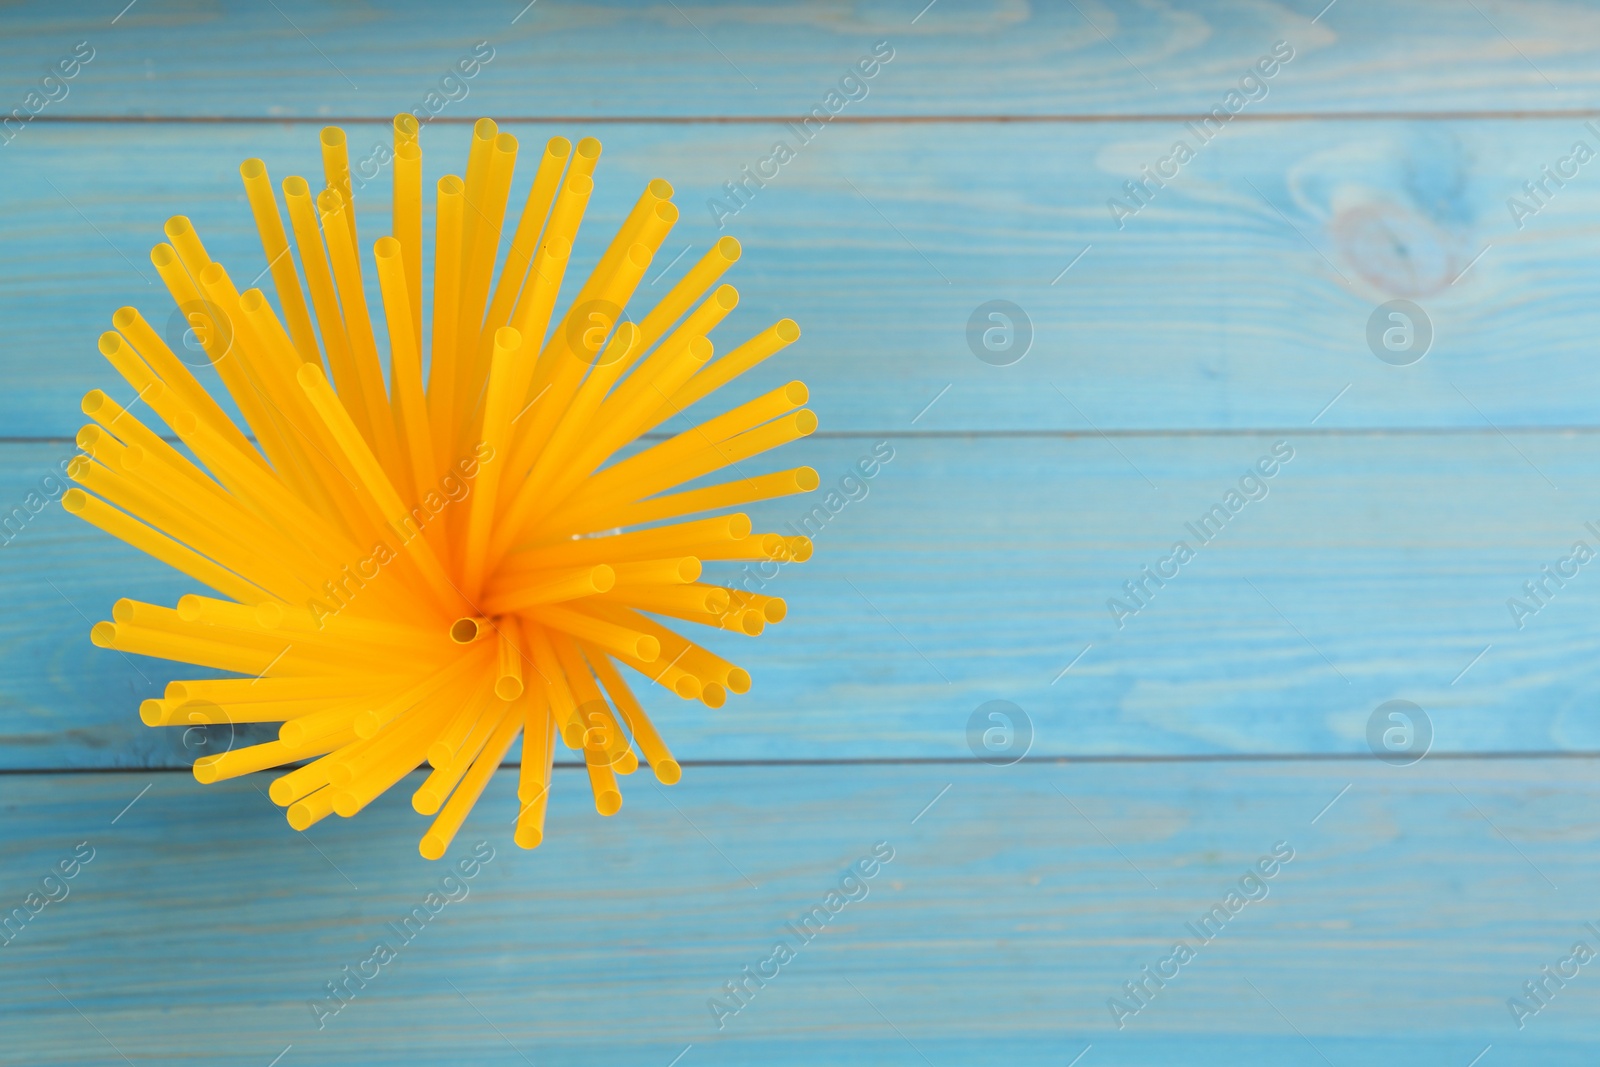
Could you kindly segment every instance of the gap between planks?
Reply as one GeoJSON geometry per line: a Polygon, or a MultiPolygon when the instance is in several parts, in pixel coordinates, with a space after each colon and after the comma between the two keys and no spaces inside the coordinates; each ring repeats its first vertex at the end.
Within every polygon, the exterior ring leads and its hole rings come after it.
{"type": "MultiPolygon", "coordinates": [[[[1245,763],[1347,762],[1370,761],[1377,758],[1367,753],[1349,752],[1345,753],[1253,753],[1114,755],[1063,755],[1025,758],[1019,763],[1035,765],[1100,764],[1245,763]]],[[[859,758],[692,760],[679,761],[682,768],[858,766],[976,766],[981,762],[968,757],[863,757],[859,758]]],[[[1508,750],[1504,751],[1429,753],[1424,759],[1452,761],[1499,761],[1600,760],[1600,750],[1508,750]]],[[[0,778],[47,775],[128,774],[181,774],[193,772],[186,766],[165,767],[132,767],[0,768],[0,778]]],[[[582,762],[555,761],[555,769],[578,770],[586,768],[582,762]]],[[[519,769],[519,760],[500,763],[499,769],[519,769]]],[[[284,768],[275,768],[261,773],[273,773],[284,768]]]]}
{"type": "MultiPolygon", "coordinates": [[[[1440,122],[1481,121],[1578,120],[1600,117],[1600,109],[1572,108],[1564,109],[1295,112],[1234,114],[1231,121],[1253,124],[1316,122],[1435,121],[1440,122]]],[[[912,124],[1022,124],[1180,123],[1198,121],[1211,117],[1209,112],[1168,112],[1162,113],[1043,114],[835,115],[829,124],[863,125],[912,124]]],[[[84,115],[39,114],[33,122],[71,124],[250,124],[389,125],[393,116],[84,115]]],[[[495,119],[500,124],[625,124],[654,125],[735,124],[768,125],[800,121],[805,115],[761,115],[739,116],[695,115],[516,115],[495,119]]],[[[432,118],[431,124],[471,125],[478,120],[462,115],[440,116],[432,118]]]]}
{"type": "MultiPolygon", "coordinates": [[[[1157,438],[1293,436],[1297,438],[1355,438],[1397,436],[1467,436],[1600,434],[1600,424],[1588,425],[1519,426],[1359,427],[1248,427],[1212,428],[1069,430],[1038,429],[1032,430],[940,430],[919,431],[883,430],[815,431],[806,440],[953,439],[1050,439],[1157,438]]],[[[77,444],[74,435],[0,436],[0,445],[77,444]]],[[[664,441],[676,435],[657,431],[641,435],[640,440],[664,441]]],[[[165,435],[161,439],[175,445],[180,443],[176,436],[165,435]]]]}

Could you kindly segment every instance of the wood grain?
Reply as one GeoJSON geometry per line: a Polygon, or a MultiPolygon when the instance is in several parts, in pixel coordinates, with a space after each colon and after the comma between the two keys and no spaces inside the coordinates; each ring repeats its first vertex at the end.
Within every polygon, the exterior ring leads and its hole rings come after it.
{"type": "Polygon", "coordinates": [[[351,822],[332,818],[298,841],[260,792],[262,776],[202,788],[183,775],[10,776],[0,780],[7,827],[0,904],[17,907],[51,867],[86,841],[95,858],[4,948],[5,1062],[53,1065],[131,1061],[264,1065],[292,1044],[281,1062],[659,1063],[701,1064],[837,1062],[1065,1064],[1092,1043],[1084,1062],[1226,1064],[1250,1055],[1270,1063],[1466,1063],[1491,1043],[1497,1063],[1582,1063],[1594,1044],[1599,993],[1585,971],[1519,1032],[1504,1002],[1593,933],[1595,771],[1589,761],[1424,761],[1420,764],[1079,766],[1067,765],[693,769],[670,791],[639,784],[618,816],[602,820],[583,797],[581,772],[558,772],[545,845],[525,854],[507,841],[516,801],[505,775],[492,785],[448,857],[455,863],[485,839],[495,856],[320,1032],[311,1006],[346,966],[356,968],[449,869],[418,859],[412,843],[424,822],[393,792],[351,822]],[[1198,919],[1281,841],[1294,858],[1119,1032],[1106,1002],[1164,956],[1198,919]],[[771,950],[880,841],[894,858],[719,1031],[707,1002],[771,950]]]}
{"type": "MultiPolygon", "coordinates": [[[[1294,456],[1208,545],[1189,530],[1274,448],[1270,435],[894,439],[894,459],[825,522],[809,513],[822,499],[776,501],[751,512],[768,529],[806,520],[816,536],[816,558],[775,575],[763,588],[789,599],[789,619],[756,640],[711,634],[712,645],[753,672],[755,689],[715,712],[651,692],[648,703],[679,759],[968,757],[967,721],[986,700],[1013,700],[1033,721],[1035,754],[1367,752],[1366,721],[1380,703],[1397,697],[1419,703],[1432,719],[1439,751],[1600,750],[1600,730],[1587,710],[1600,695],[1600,674],[1590,665],[1600,588],[1586,566],[1560,588],[1546,584],[1546,608],[1515,620],[1506,603],[1553,566],[1581,539],[1595,549],[1600,472],[1592,433],[1291,435],[1294,456]],[[1160,564],[1180,539],[1198,553],[1163,587],[1146,584],[1147,606],[1119,620],[1107,603],[1160,564]]],[[[86,630],[122,595],[171,604],[190,584],[52,506],[0,552],[0,581],[16,598],[0,626],[5,702],[0,708],[0,766],[30,768],[186,765],[180,731],[146,729],[135,719],[137,701],[188,669],[89,647],[86,630]]],[[[870,437],[806,441],[783,462],[809,462],[834,491],[875,445],[870,437]]],[[[2,449],[4,499],[19,499],[65,448],[13,444],[2,449]]]]}
{"type": "Polygon", "coordinates": [[[895,64],[859,107],[864,115],[1075,115],[1210,111],[1276,40],[1290,41],[1298,55],[1256,107],[1265,113],[1429,109],[1521,110],[1596,106],[1596,13],[1583,2],[1480,5],[1479,11],[1441,0],[1380,8],[1348,3],[1214,0],[1175,6],[1085,0],[1076,4],[896,2],[786,9],[753,3],[591,4],[459,2],[444,19],[437,7],[421,3],[319,5],[307,0],[280,0],[275,7],[241,3],[135,4],[112,23],[121,3],[91,16],[37,2],[12,9],[0,55],[0,91],[18,107],[41,73],[80,40],[90,40],[97,55],[48,115],[375,116],[417,106],[478,40],[490,42],[495,58],[468,86],[467,102],[501,115],[723,116],[800,114],[810,110],[874,41],[891,41],[895,64]]]}

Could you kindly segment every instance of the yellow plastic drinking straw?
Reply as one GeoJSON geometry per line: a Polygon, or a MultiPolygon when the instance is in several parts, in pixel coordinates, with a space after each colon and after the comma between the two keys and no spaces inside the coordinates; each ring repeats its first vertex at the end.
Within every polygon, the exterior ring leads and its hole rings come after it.
{"type": "Polygon", "coordinates": [[[494,694],[501,700],[512,701],[521,696],[525,688],[522,671],[524,654],[522,647],[520,623],[514,615],[508,615],[498,623],[498,673],[494,687],[494,694]]]}
{"type": "Polygon", "coordinates": [[[470,235],[473,244],[462,251],[470,268],[464,278],[459,329],[459,351],[472,353],[471,362],[463,359],[458,362],[458,389],[464,398],[478,396],[483,385],[495,333],[482,328],[494,264],[494,253],[499,245],[511,180],[519,145],[515,137],[500,132],[492,142],[482,203],[467,205],[469,210],[476,208],[477,216],[470,235]]]}
{"type": "MultiPolygon", "coordinates": [[[[675,473],[707,449],[713,449],[718,457],[732,457],[734,453],[720,445],[783,415],[806,401],[808,393],[803,383],[792,382],[609,467],[601,474],[589,479],[585,489],[591,500],[627,490],[663,473],[675,473]]],[[[552,490],[547,506],[553,518],[541,520],[541,524],[559,525],[563,514],[561,490],[552,490]]]]}
{"type": "Polygon", "coordinates": [[[515,613],[542,604],[552,604],[584,598],[609,591],[615,584],[615,570],[605,563],[540,572],[530,576],[526,582],[506,590],[493,590],[485,594],[483,601],[485,609],[497,614],[515,613]]]}
{"type": "MultiPolygon", "coordinates": [[[[337,127],[324,127],[320,138],[325,179],[327,189],[335,191],[341,204],[353,205],[353,193],[347,151],[347,139],[343,130],[337,127]]],[[[345,213],[344,220],[348,229],[350,247],[359,247],[354,210],[345,213]]]]}
{"type": "MultiPolygon", "coordinates": [[[[259,430],[267,421],[266,413],[238,361],[226,358],[231,341],[231,331],[217,309],[203,299],[195,283],[186,273],[171,245],[159,244],[152,248],[151,259],[202,345],[228,392],[253,430],[259,430]]],[[[239,448],[242,454],[263,468],[269,466],[255,448],[246,444],[239,448]]],[[[229,441],[236,446],[244,437],[235,429],[229,441]]]]}
{"type": "Polygon", "coordinates": [[[201,270],[212,262],[201,241],[188,218],[180,215],[169,218],[163,228],[164,233],[178,254],[186,270],[192,278],[197,278],[201,270]]]}
{"type": "Polygon", "coordinates": [[[284,308],[290,335],[303,362],[318,362],[321,358],[297,271],[266,166],[261,159],[248,159],[241,164],[240,171],[280,305],[284,308]]]}
{"type": "Polygon", "coordinates": [[[414,343],[419,352],[423,349],[422,322],[423,297],[422,284],[423,246],[422,241],[422,160],[417,119],[409,113],[400,113],[393,120],[394,136],[393,235],[400,243],[406,270],[408,305],[412,312],[414,343]]]}
{"type": "Polygon", "coordinates": [[[442,765],[436,766],[414,793],[412,799],[413,809],[420,814],[436,815],[476,759],[502,719],[510,715],[510,705],[480,691],[471,725],[459,747],[442,765]]]}
{"type": "Polygon", "coordinates": [[[615,667],[603,653],[596,649],[585,649],[589,664],[611,697],[618,712],[623,718],[634,741],[639,747],[660,782],[667,785],[675,784],[681,777],[681,769],[640,704],[615,667]]]}
{"type": "Polygon", "coordinates": [[[404,483],[405,459],[398,446],[392,413],[385,390],[373,326],[366,303],[356,246],[338,223],[338,217],[353,218],[353,212],[334,189],[326,189],[316,198],[324,237],[351,348],[351,355],[372,434],[368,441],[392,479],[404,483]]]}
{"type": "MultiPolygon", "coordinates": [[[[514,362],[518,357],[524,343],[517,330],[507,327],[496,332],[480,439],[491,453],[504,454],[514,400],[510,388],[514,362]]],[[[463,577],[463,592],[469,601],[476,599],[481,590],[491,527],[494,517],[500,479],[504,465],[491,462],[480,466],[469,508],[463,577]]]]}
{"type": "Polygon", "coordinates": [[[540,244],[540,237],[549,215],[572,146],[566,138],[557,136],[548,141],[527,197],[485,320],[484,330],[491,331],[513,323],[513,315],[525,283],[525,277],[540,244]]]}
{"type": "Polygon", "coordinates": [[[261,348],[270,358],[273,393],[290,429],[284,436],[294,443],[307,468],[318,495],[327,502],[327,515],[348,535],[370,543],[369,534],[381,527],[381,516],[374,516],[353,488],[355,478],[347,464],[340,463],[340,451],[298,385],[297,373],[300,362],[295,359],[293,346],[260,290],[250,290],[240,297],[239,306],[244,318],[239,327],[251,346],[261,348]]]}
{"type": "Polygon", "coordinates": [[[314,508],[325,507],[327,503],[311,488],[312,482],[293,432],[288,428],[283,411],[284,393],[275,394],[274,386],[282,383],[269,350],[255,345],[235,343],[235,338],[247,328],[237,292],[220,263],[206,264],[196,279],[210,307],[229,326],[228,351],[224,358],[251,391],[259,419],[251,420],[249,409],[245,412],[270,466],[288,484],[288,488],[314,508]]]}
{"type": "MultiPolygon", "coordinates": [[[[339,444],[361,480],[362,486],[387,517],[392,528],[398,533],[404,530],[407,511],[373,454],[366,446],[350,417],[333,393],[318,367],[308,364],[302,366],[298,378],[319,415],[339,444]]],[[[451,612],[463,602],[461,595],[444,571],[425,539],[413,536],[403,542],[404,548],[437,598],[436,602],[451,612]]]]}
{"type": "Polygon", "coordinates": [[[420,354],[415,342],[406,276],[409,272],[400,242],[390,237],[380,238],[374,248],[389,333],[392,389],[397,418],[406,446],[415,492],[413,499],[419,500],[436,485],[435,463],[422,377],[420,354]]]}
{"type": "Polygon", "coordinates": [[[292,176],[285,179],[282,186],[316,319],[326,355],[327,366],[342,400],[351,410],[352,418],[369,433],[368,409],[361,392],[361,386],[328,260],[316,206],[304,177],[292,176]]]}
{"type": "MultiPolygon", "coordinates": [[[[235,446],[248,450],[247,441],[185,365],[178,359],[165,342],[133,307],[124,307],[112,316],[113,327],[126,341],[130,354],[143,360],[151,372],[176,393],[200,417],[204,418],[221,433],[238,435],[235,446]]],[[[103,334],[100,351],[111,362],[113,357],[103,334]]],[[[119,364],[117,369],[127,375],[119,364]]]]}
{"type": "Polygon", "coordinates": [[[518,795],[520,806],[517,818],[514,840],[519,847],[532,848],[541,843],[550,790],[554,751],[554,717],[540,690],[533,690],[523,704],[526,714],[524,725],[518,795]]]}
{"type": "MultiPolygon", "coordinates": [[[[543,280],[552,300],[562,281],[570,250],[594,186],[592,178],[578,171],[576,158],[553,207],[544,242],[545,247],[558,251],[559,255],[550,265],[556,272],[543,280]]],[[[514,476],[520,476],[537,456],[537,447],[561,413],[554,402],[537,406],[520,425],[518,447],[513,450],[508,467],[514,476]]],[[[529,381],[527,400],[542,399],[560,363],[558,353],[566,352],[566,319],[562,318],[542,350],[529,381]]],[[[513,320],[520,333],[530,337],[544,333],[546,323],[534,322],[538,329],[525,328],[519,315],[513,320]]],[[[539,308],[531,302],[524,312],[531,318],[539,308]]]]}
{"type": "Polygon", "coordinates": [[[423,857],[432,860],[442,857],[520,730],[523,722],[513,705],[508,705],[494,731],[462,781],[422,839],[419,850],[423,857]]]}
{"type": "Polygon", "coordinates": [[[498,135],[498,126],[492,119],[481,118],[474,124],[468,154],[468,162],[465,172],[465,194],[467,210],[463,217],[463,257],[473,246],[473,234],[481,219],[484,190],[487,185],[490,160],[495,139],[498,135]]]}
{"type": "Polygon", "coordinates": [[[596,139],[546,141],[515,226],[506,213],[518,144],[487,119],[475,127],[464,175],[438,183],[434,247],[423,247],[420,129],[409,114],[395,117],[392,233],[371,246],[383,311],[368,306],[345,133],[324,129],[319,190],[294,176],[283,181],[285,220],[264,163],[247,159],[239,172],[282,315],[259,289],[238,290],[183,214],[167,219],[151,260],[220,376],[233,405],[220,405],[136,309],[119,309],[99,349],[165,427],[160,433],[97,389],[88,394],[64,509],[176,568],[210,592],[186,592],[173,608],[123,598],[90,633],[95,645],[231,672],[237,677],[175,681],[138,711],[151,726],[278,722],[278,739],[196,761],[196,778],[209,782],[286,765],[267,792],[298,831],[334,814],[350,818],[425,762],[434,768],[413,792],[414,807],[435,817],[418,844],[424,857],[442,857],[519,735],[523,738],[513,839],[523,848],[543,841],[557,735],[582,757],[598,813],[620,810],[620,783],[645,762],[669,785],[681,773],[651,715],[623,678],[623,665],[666,692],[716,708],[752,687],[749,673],[662,624],[693,623],[750,636],[786,616],[785,600],[724,585],[701,561],[809,559],[809,539],[755,531],[737,506],[816,488],[814,469],[747,470],[747,462],[816,428],[799,382],[696,416],[692,429],[639,449],[637,438],[796,341],[799,329],[787,319],[740,345],[713,341],[739,294],[721,279],[742,253],[736,240],[722,237],[649,307],[647,271],[679,215],[666,180],[649,181],[587,275],[558,303],[602,150],[596,139]],[[380,366],[379,327],[388,338],[388,380],[380,366]],[[712,485],[683,485],[736,466],[712,485]]]}
{"type": "Polygon", "coordinates": [[[650,429],[726,385],[739,376],[796,341],[800,335],[799,327],[793,320],[784,319],[701,370],[666,401],[656,413],[650,429]]]}
{"type": "Polygon", "coordinates": [[[446,175],[437,184],[435,267],[429,395],[431,433],[438,455],[436,470],[446,470],[457,460],[454,451],[456,419],[456,340],[460,287],[462,233],[464,225],[464,183],[455,175],[446,175]]]}
{"type": "Polygon", "coordinates": [[[643,343],[648,347],[655,345],[673,325],[711,289],[742,255],[741,244],[732,236],[724,236],[717,241],[683,276],[640,322],[643,343]]]}

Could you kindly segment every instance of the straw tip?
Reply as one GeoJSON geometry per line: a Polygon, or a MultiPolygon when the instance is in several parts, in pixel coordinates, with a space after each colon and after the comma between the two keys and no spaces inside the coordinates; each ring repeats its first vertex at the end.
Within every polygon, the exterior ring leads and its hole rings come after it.
{"type": "Polygon", "coordinates": [[[117,354],[123,348],[123,338],[116,331],[105,331],[99,336],[97,344],[101,354],[109,357],[117,354]]]}
{"type": "Polygon", "coordinates": [[[778,338],[786,344],[792,343],[800,338],[801,332],[799,326],[794,320],[787,318],[781,320],[773,327],[778,338]]]}
{"type": "Polygon", "coordinates": [[[266,172],[264,161],[259,158],[249,158],[242,162],[239,169],[242,178],[246,180],[255,180],[265,176],[266,172]]]}
{"type": "Polygon", "coordinates": [[[801,436],[809,436],[818,428],[818,420],[816,414],[808,409],[803,409],[796,415],[796,426],[801,436]]]}
{"type": "Polygon", "coordinates": [[[616,576],[615,570],[607,564],[598,564],[590,571],[590,580],[595,591],[599,593],[609,592],[615,586],[616,576]]]}
{"type": "Polygon", "coordinates": [[[750,674],[742,668],[734,667],[729,672],[727,680],[727,686],[733,693],[742,695],[749,692],[752,684],[752,679],[750,674]]]}
{"type": "Polygon", "coordinates": [[[517,846],[524,849],[533,849],[538,847],[542,842],[544,836],[541,828],[526,824],[517,826],[514,836],[514,841],[517,846]]]}
{"type": "Polygon", "coordinates": [[[193,766],[193,773],[196,780],[202,784],[211,784],[218,780],[219,774],[216,764],[222,756],[205,756],[196,760],[193,766]]]}
{"type": "Polygon", "coordinates": [[[820,486],[820,476],[814,468],[807,466],[798,469],[796,473],[796,485],[801,491],[808,492],[813,491],[820,486]]]}
{"type": "Polygon", "coordinates": [[[322,129],[320,136],[321,143],[328,148],[337,147],[346,144],[346,135],[342,128],[335,126],[327,126],[322,129]]]}
{"type": "Polygon", "coordinates": [[[71,488],[64,493],[62,499],[62,508],[70,514],[78,514],[86,508],[89,497],[87,493],[78,488],[71,488]]]}
{"type": "Polygon", "coordinates": [[[446,850],[447,842],[441,835],[430,832],[423,836],[419,844],[419,852],[423,858],[433,861],[442,858],[446,850]]]}
{"type": "Polygon", "coordinates": [[[494,687],[495,694],[501,701],[512,701],[521,696],[524,690],[524,685],[522,679],[509,675],[498,677],[494,687]]]}
{"type": "Polygon", "coordinates": [[[622,808],[622,796],[615,790],[607,789],[596,793],[596,809],[600,815],[609,817],[617,813],[622,808]]]}
{"type": "Polygon", "coordinates": [[[639,659],[647,663],[653,663],[660,657],[660,641],[652,635],[641,635],[637,640],[635,646],[635,652],[639,659]]]}
{"type": "Polygon", "coordinates": [[[91,641],[96,647],[109,648],[113,647],[116,635],[116,624],[106,621],[99,621],[92,626],[90,634],[91,641]]]}
{"type": "Polygon", "coordinates": [[[275,804],[281,807],[288,807],[294,802],[294,790],[281,778],[271,782],[268,791],[269,798],[275,804]]]}
{"type": "Polygon", "coordinates": [[[308,390],[325,381],[321,368],[317,363],[304,362],[296,371],[296,378],[301,387],[308,390]]]}
{"type": "Polygon", "coordinates": [[[303,802],[298,802],[289,807],[287,814],[287,821],[294,830],[304,832],[313,822],[310,806],[303,802]]]}
{"type": "Polygon", "coordinates": [[[652,769],[658,781],[666,785],[673,785],[681,780],[681,768],[677,761],[670,758],[666,758],[652,765],[652,769]]]}
{"type": "Polygon", "coordinates": [[[146,699],[139,705],[139,715],[142,722],[147,726],[153,727],[160,725],[165,709],[163,702],[157,699],[146,699]]]}

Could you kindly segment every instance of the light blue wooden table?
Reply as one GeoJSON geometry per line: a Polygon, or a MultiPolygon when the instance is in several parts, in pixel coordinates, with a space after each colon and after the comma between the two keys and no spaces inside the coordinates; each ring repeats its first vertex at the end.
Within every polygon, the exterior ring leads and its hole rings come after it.
{"type": "MultiPolygon", "coordinates": [[[[792,452],[834,483],[877,446],[894,459],[818,536],[815,560],[776,579],[792,618],[744,652],[757,687],[716,712],[654,702],[686,774],[671,790],[638,783],[618,817],[595,816],[577,767],[558,770],[546,844],[529,854],[512,847],[513,775],[498,776],[450,853],[473,876],[439,889],[448,868],[420,860],[405,791],[296,836],[263,794],[264,775],[201,788],[177,732],[144,729],[135,711],[176,669],[91,648],[86,631],[122,595],[169,601],[187,586],[49,505],[7,532],[0,567],[0,910],[37,908],[0,937],[0,1062],[23,1064],[1056,1064],[1592,1064],[1600,1026],[1600,962],[1579,966],[1576,942],[1600,952],[1598,562],[1555,584],[1542,576],[1600,528],[1600,160],[1577,160],[1576,143],[1600,153],[1600,6],[1576,3],[1047,3],[901,0],[820,6],[700,3],[210,4],[115,0],[97,7],[11,6],[0,17],[0,110],[23,109],[0,136],[0,511],[21,507],[73,448],[81,393],[113,382],[93,344],[118,305],[171,310],[145,257],[167,215],[187,213],[237,278],[264,267],[235,168],[256,154],[278,175],[315,172],[317,128],[342,123],[359,160],[396,111],[424,106],[459,59],[493,53],[423,130],[428,180],[462,165],[470,119],[490,114],[524,142],[594,133],[606,146],[578,260],[590,264],[646,178],[668,177],[685,214],[668,247],[742,240],[734,332],[792,314],[805,337],[751,377],[760,388],[803,377],[824,429],[792,452]],[[894,56],[824,130],[723,225],[710,204],[880,41],[894,56]],[[1292,457],[1142,607],[1124,591],[1273,450],[1292,457]],[[1022,307],[1033,337],[1024,359],[981,361],[968,344],[969,317],[995,299],[1022,307]],[[1368,721],[1390,699],[1420,706],[1433,736],[1421,762],[1373,759],[1368,721]],[[1022,763],[973,758],[972,715],[992,699],[1022,708],[1032,738],[1022,763]],[[1433,335],[1424,359],[1377,358],[1368,321],[1395,298],[1421,306],[1433,335]],[[326,986],[360,970],[381,938],[399,949],[335,1014],[326,986]],[[453,898],[402,939],[394,929],[434,891],[453,898]],[[1233,92],[1238,113],[1203,140],[1193,129],[1233,92]],[[93,53],[64,86],[40,80],[61,61],[93,53]],[[792,929],[820,905],[830,922],[809,941],[792,929]],[[841,880],[878,849],[871,880],[841,880]]],[[[364,234],[387,231],[387,176],[360,194],[364,234]]],[[[758,514],[780,524],[806,509],[780,500],[758,514]]]]}

